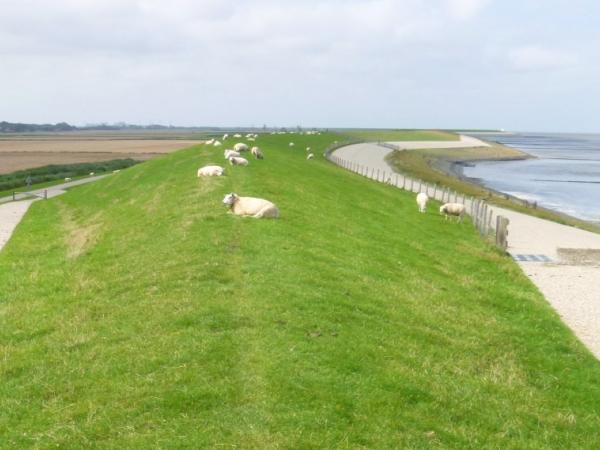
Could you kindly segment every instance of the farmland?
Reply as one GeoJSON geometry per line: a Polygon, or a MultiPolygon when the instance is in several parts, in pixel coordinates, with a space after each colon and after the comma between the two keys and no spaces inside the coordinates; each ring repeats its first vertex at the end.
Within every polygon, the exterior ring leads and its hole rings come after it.
{"type": "Polygon", "coordinates": [[[74,135],[13,135],[0,137],[0,174],[12,172],[41,166],[96,162],[118,159],[127,159],[146,160],[198,143],[198,139],[177,139],[177,135],[142,135],[115,134],[105,135],[101,134],[87,135],[81,133],[74,135]]]}

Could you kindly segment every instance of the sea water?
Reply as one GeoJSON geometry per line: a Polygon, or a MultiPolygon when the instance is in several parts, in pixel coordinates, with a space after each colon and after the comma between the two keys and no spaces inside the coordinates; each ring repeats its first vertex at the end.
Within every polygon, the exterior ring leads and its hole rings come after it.
{"type": "Polygon", "coordinates": [[[464,176],[477,179],[486,186],[527,200],[535,201],[541,206],[593,222],[600,222],[600,134],[524,133],[512,133],[480,136],[484,139],[497,142],[523,151],[536,157],[536,159],[498,162],[481,162],[464,168],[464,176]]]}

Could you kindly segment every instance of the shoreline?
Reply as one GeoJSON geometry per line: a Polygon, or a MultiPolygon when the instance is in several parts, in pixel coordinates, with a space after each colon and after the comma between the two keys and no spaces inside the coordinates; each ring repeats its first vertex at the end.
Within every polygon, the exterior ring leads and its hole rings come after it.
{"type": "MultiPolygon", "coordinates": [[[[487,186],[481,178],[465,176],[464,171],[464,167],[473,167],[478,163],[497,162],[522,161],[532,159],[539,159],[538,157],[530,154],[519,149],[514,149],[524,154],[520,157],[472,159],[466,158],[453,160],[435,159],[432,164],[432,168],[466,183],[473,184],[498,196],[501,196],[508,200],[512,200],[534,209],[543,210],[559,216],[565,219],[569,219],[584,222],[600,229],[600,220],[596,221],[582,218],[565,213],[559,210],[548,208],[543,206],[539,206],[537,201],[530,201],[487,186]]],[[[504,147],[504,144],[495,143],[498,144],[504,147]]],[[[511,146],[507,148],[513,149],[511,146]]]]}

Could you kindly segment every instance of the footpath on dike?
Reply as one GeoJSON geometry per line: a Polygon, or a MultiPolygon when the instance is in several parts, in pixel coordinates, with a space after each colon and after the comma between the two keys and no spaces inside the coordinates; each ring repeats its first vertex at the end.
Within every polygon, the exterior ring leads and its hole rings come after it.
{"type": "MultiPolygon", "coordinates": [[[[508,234],[508,252],[542,293],[561,318],[596,357],[600,360],[600,281],[600,234],[593,233],[492,205],[494,222],[499,214],[509,219],[508,234]]],[[[394,150],[372,143],[362,143],[342,147],[332,152],[336,157],[374,169],[389,172],[393,171],[384,158],[394,150]]],[[[460,148],[488,146],[484,142],[472,137],[462,136],[460,141],[439,142],[435,141],[390,142],[404,149],[443,148],[460,148]]]]}

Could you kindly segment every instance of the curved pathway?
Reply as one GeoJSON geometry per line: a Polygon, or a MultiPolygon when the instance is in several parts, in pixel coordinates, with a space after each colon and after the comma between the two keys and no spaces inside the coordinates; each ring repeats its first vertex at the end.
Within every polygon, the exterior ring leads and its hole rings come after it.
{"type": "MultiPolygon", "coordinates": [[[[494,216],[501,215],[509,219],[508,251],[518,263],[524,272],[539,289],[563,320],[592,352],[600,360],[600,289],[598,280],[600,279],[600,234],[593,233],[502,208],[492,206],[494,216]]],[[[384,159],[392,150],[373,143],[351,145],[337,149],[333,155],[360,165],[388,172],[394,171],[384,159]]],[[[394,143],[405,149],[428,148],[441,148],[441,142],[432,142],[417,141],[394,143]]],[[[454,148],[477,147],[484,143],[473,137],[466,140],[448,142],[465,143],[469,145],[445,147],[454,148]]]]}
{"type": "MultiPolygon", "coordinates": [[[[41,197],[31,199],[31,196],[20,195],[21,200],[13,201],[12,196],[0,198],[0,252],[8,241],[17,226],[33,202],[41,199],[41,197]]],[[[56,185],[47,188],[34,190],[30,192],[42,197],[47,190],[47,198],[51,198],[65,193],[68,188],[96,181],[103,178],[108,175],[99,175],[56,185]]]]}

